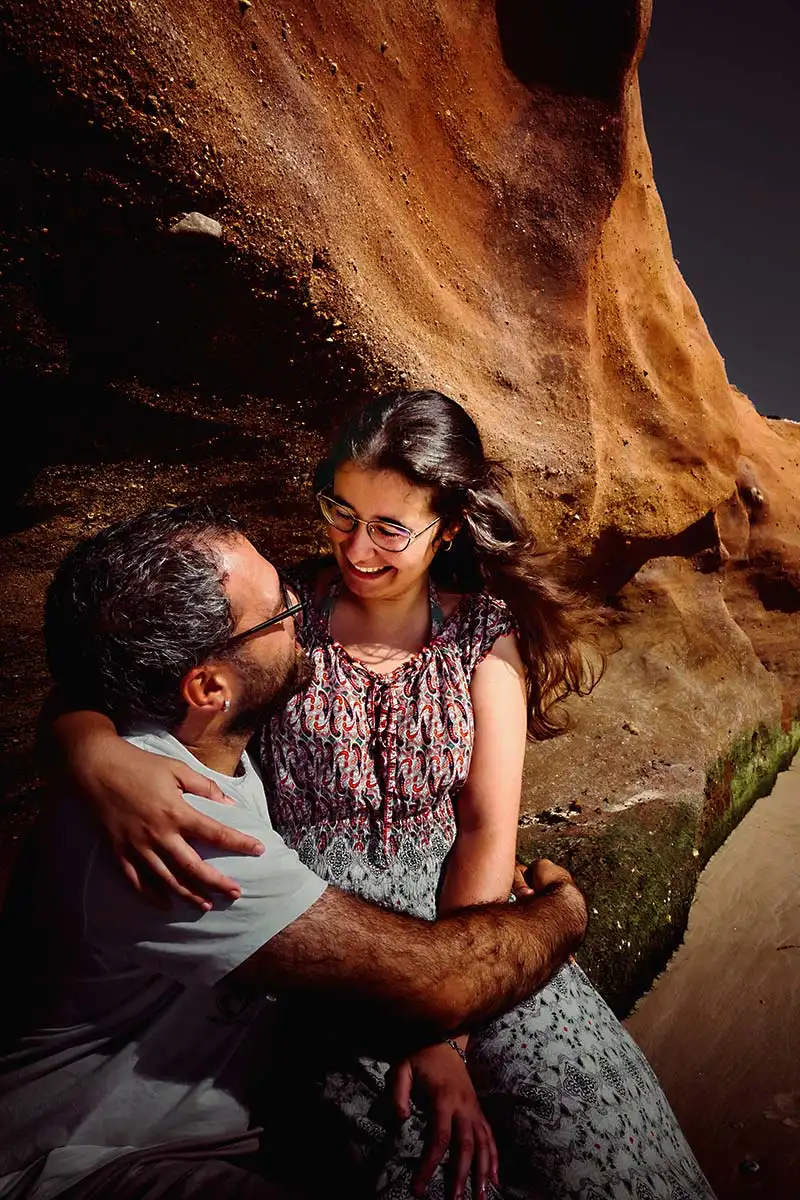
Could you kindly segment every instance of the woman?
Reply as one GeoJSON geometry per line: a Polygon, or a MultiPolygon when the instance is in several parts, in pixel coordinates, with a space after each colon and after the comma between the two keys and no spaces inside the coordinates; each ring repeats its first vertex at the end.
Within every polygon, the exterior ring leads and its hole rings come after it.
{"type": "MultiPolygon", "coordinates": [[[[581,648],[589,611],[552,579],[520,516],[499,491],[499,468],[487,460],[474,422],[457,403],[436,392],[407,392],[378,399],[347,426],[316,474],[317,499],[330,536],[332,559],[307,563],[294,580],[307,609],[300,637],[314,667],[314,682],[265,729],[260,754],[275,826],[309,866],[333,883],[382,904],[430,918],[466,905],[506,899],[511,891],[525,740],[559,733],[553,702],[593,683],[581,648]]],[[[471,1168],[479,1192],[498,1180],[498,1150],[504,1196],[710,1198],[709,1190],[648,1065],[574,961],[525,1004],[470,1037],[428,1048],[395,1067],[363,1060],[329,1069],[322,1084],[325,1099],[345,1115],[378,1194],[399,1197],[442,1186],[438,1165],[449,1146],[453,1194],[462,1194],[471,1168]],[[387,1090],[404,1124],[395,1137],[384,1114],[387,1090]]],[[[136,788],[120,800],[118,783],[111,804],[100,779],[91,786],[103,811],[114,807],[115,839],[122,843],[160,808],[175,814],[174,781],[164,787],[164,762],[148,766],[159,801],[141,805],[143,764],[138,758],[136,788]]],[[[161,819],[172,840],[181,815],[161,819]]],[[[159,850],[136,834],[150,862],[159,850]]],[[[131,762],[131,747],[120,743],[119,758],[131,762]]]]}

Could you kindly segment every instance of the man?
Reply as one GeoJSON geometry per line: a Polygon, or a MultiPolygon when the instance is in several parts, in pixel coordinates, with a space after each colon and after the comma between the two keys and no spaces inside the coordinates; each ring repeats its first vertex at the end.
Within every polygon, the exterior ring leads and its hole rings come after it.
{"type": "MultiPolygon", "coordinates": [[[[295,605],[274,570],[230,521],[200,505],[147,512],[84,541],[62,563],[48,591],[45,625],[48,658],[56,684],[103,708],[139,747],[180,758],[218,784],[236,803],[213,814],[265,845],[261,857],[224,855],[208,847],[203,856],[236,880],[242,895],[234,902],[202,912],[185,900],[166,910],[144,904],[124,880],[102,835],[71,796],[59,795],[36,847],[37,863],[10,906],[25,908],[27,924],[3,955],[18,997],[0,1031],[0,1197],[134,1198],[215,1196],[258,1200],[275,1195],[269,1184],[230,1161],[254,1150],[256,1139],[248,1131],[248,1084],[267,1068],[271,993],[314,991],[332,1013],[345,1013],[367,1048],[393,1055],[399,1030],[408,1045],[424,1045],[510,1007],[544,983],[580,941],[586,925],[584,901],[567,874],[550,865],[550,882],[516,905],[493,905],[431,924],[384,911],[326,885],[302,865],[271,828],[262,785],[244,749],[254,729],[305,679],[307,663],[294,638],[295,605]]],[[[213,803],[194,796],[195,807],[210,813],[213,803]]]]}

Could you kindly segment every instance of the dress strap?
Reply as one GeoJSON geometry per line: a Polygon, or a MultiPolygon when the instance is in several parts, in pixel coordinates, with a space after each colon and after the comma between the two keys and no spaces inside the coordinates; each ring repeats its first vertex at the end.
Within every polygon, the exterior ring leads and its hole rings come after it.
{"type": "Polygon", "coordinates": [[[438,593],[432,578],[429,578],[429,595],[431,618],[431,638],[435,638],[440,634],[445,623],[445,616],[443,611],[438,593]]]}
{"type": "Polygon", "coordinates": [[[337,574],[331,582],[325,594],[322,598],[318,606],[318,612],[324,626],[330,635],[330,623],[333,611],[341,590],[341,577],[337,574]]]}

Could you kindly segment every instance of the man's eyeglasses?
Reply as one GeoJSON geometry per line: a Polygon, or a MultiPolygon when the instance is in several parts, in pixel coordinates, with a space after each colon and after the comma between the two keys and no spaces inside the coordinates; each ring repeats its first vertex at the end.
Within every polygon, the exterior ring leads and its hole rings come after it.
{"type": "Polygon", "coordinates": [[[227,645],[234,644],[254,634],[277,624],[291,617],[295,617],[295,629],[299,628],[302,622],[303,603],[295,593],[289,589],[284,580],[280,578],[280,594],[285,608],[277,614],[258,624],[234,635],[228,640],[227,645]]]}
{"type": "Polygon", "coordinates": [[[366,521],[357,517],[349,506],[339,503],[321,491],[316,497],[323,517],[328,524],[342,533],[352,533],[358,525],[364,525],[372,542],[381,549],[393,553],[405,551],[413,541],[439,522],[441,518],[437,517],[421,530],[414,532],[399,524],[393,522],[377,520],[366,521]]]}

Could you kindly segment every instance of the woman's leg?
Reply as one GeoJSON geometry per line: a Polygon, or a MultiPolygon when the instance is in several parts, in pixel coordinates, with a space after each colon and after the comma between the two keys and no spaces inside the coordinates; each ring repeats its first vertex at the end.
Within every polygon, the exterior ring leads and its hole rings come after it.
{"type": "Polygon", "coordinates": [[[713,1194],[688,1146],[656,1078],[646,1059],[578,966],[569,962],[534,996],[472,1037],[469,1051],[470,1071],[499,1148],[501,1191],[508,1200],[530,1200],[544,1181],[548,1195],[554,1200],[713,1200],[713,1194]]]}

